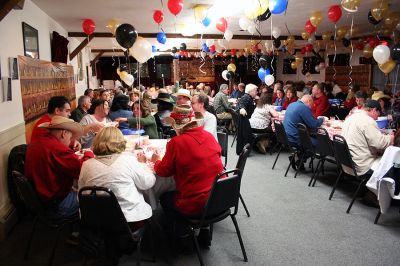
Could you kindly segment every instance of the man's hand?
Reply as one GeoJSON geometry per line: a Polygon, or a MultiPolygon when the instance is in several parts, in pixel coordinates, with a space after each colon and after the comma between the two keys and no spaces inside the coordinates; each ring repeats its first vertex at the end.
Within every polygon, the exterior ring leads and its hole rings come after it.
{"type": "Polygon", "coordinates": [[[247,114],[246,110],[243,108],[240,109],[240,113],[242,116],[246,116],[247,114]]]}
{"type": "Polygon", "coordinates": [[[155,150],[152,155],[152,157],[150,161],[154,163],[159,160],[160,160],[160,155],[158,150],[155,150]]]}
{"type": "Polygon", "coordinates": [[[137,160],[142,163],[146,163],[147,160],[145,154],[143,152],[139,152],[138,154],[137,152],[137,160]]]}
{"type": "Polygon", "coordinates": [[[79,141],[75,140],[74,140],[72,141],[71,142],[71,148],[75,151],[79,151],[81,148],[81,143],[79,141]]]}
{"type": "Polygon", "coordinates": [[[123,122],[127,122],[127,118],[119,117],[114,120],[115,121],[119,123],[123,122]]]}

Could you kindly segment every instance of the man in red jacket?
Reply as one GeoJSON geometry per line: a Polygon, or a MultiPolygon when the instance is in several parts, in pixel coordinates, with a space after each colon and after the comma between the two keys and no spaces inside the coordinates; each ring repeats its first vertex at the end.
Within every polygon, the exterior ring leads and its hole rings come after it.
{"type": "Polygon", "coordinates": [[[320,116],[329,116],[329,112],[330,106],[327,96],[324,93],[320,85],[318,83],[313,86],[312,91],[312,95],[314,99],[314,102],[312,108],[312,113],[315,118],[319,117],[320,116]]]}

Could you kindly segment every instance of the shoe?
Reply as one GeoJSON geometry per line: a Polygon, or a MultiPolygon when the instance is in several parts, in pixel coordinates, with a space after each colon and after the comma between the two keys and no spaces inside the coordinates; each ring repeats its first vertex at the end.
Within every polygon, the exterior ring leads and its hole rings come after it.
{"type": "Polygon", "coordinates": [[[209,249],[209,248],[211,245],[211,241],[210,230],[208,229],[203,228],[201,229],[200,230],[198,237],[197,235],[197,240],[199,244],[200,247],[203,248],[209,249]]]}
{"type": "Polygon", "coordinates": [[[79,232],[74,232],[67,238],[66,243],[67,243],[72,246],[78,246],[79,244],[79,232]]]}
{"type": "Polygon", "coordinates": [[[304,163],[301,163],[300,165],[300,160],[297,160],[295,164],[296,164],[297,168],[301,171],[305,171],[305,168],[304,163]]]}
{"type": "Polygon", "coordinates": [[[293,155],[289,156],[290,163],[292,168],[296,171],[297,169],[296,163],[293,155]]]}
{"type": "Polygon", "coordinates": [[[261,140],[257,142],[256,145],[258,149],[259,152],[263,154],[266,154],[266,150],[261,140]]]}

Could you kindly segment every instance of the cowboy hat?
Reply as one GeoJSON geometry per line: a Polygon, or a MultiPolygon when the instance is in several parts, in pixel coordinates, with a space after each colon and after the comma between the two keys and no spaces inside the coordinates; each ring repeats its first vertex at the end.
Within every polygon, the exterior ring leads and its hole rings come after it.
{"type": "Polygon", "coordinates": [[[198,121],[202,121],[204,117],[203,116],[200,112],[193,112],[192,108],[188,105],[178,105],[180,106],[175,106],[169,117],[166,117],[164,120],[165,123],[169,124],[176,130],[180,130],[193,125],[198,125],[197,123],[198,121]]]}
{"type": "Polygon", "coordinates": [[[71,119],[66,118],[66,117],[56,115],[54,116],[53,116],[50,122],[46,122],[39,125],[38,127],[42,128],[55,129],[62,129],[67,130],[73,133],[74,136],[82,136],[84,131],[82,125],[78,123],[71,119]]]}
{"type": "Polygon", "coordinates": [[[390,96],[386,95],[385,95],[383,91],[375,91],[371,97],[372,100],[378,100],[382,98],[390,98],[390,96]]]}
{"type": "Polygon", "coordinates": [[[189,90],[185,89],[179,89],[177,93],[176,92],[175,96],[183,96],[189,98],[190,101],[191,99],[191,95],[189,90]]]}
{"type": "Polygon", "coordinates": [[[151,100],[152,103],[155,104],[159,101],[161,101],[173,104],[174,102],[171,98],[169,94],[166,92],[159,92],[157,98],[151,100]]]}

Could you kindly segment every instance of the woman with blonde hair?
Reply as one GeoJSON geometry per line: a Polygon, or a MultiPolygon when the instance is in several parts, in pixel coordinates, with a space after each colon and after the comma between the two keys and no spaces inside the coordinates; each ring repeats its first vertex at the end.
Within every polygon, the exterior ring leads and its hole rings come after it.
{"type": "Polygon", "coordinates": [[[96,157],[86,161],[83,165],[81,170],[78,184],[80,189],[86,186],[100,186],[110,188],[116,196],[126,219],[131,226],[131,230],[136,230],[144,225],[144,221],[152,216],[152,210],[149,204],[145,203],[142,193],[138,190],[146,190],[152,187],[155,182],[155,177],[151,170],[144,164],[139,162],[137,158],[131,153],[124,153],[126,146],[126,142],[120,130],[114,127],[109,127],[103,129],[98,133],[93,142],[93,152],[96,157]]]}

